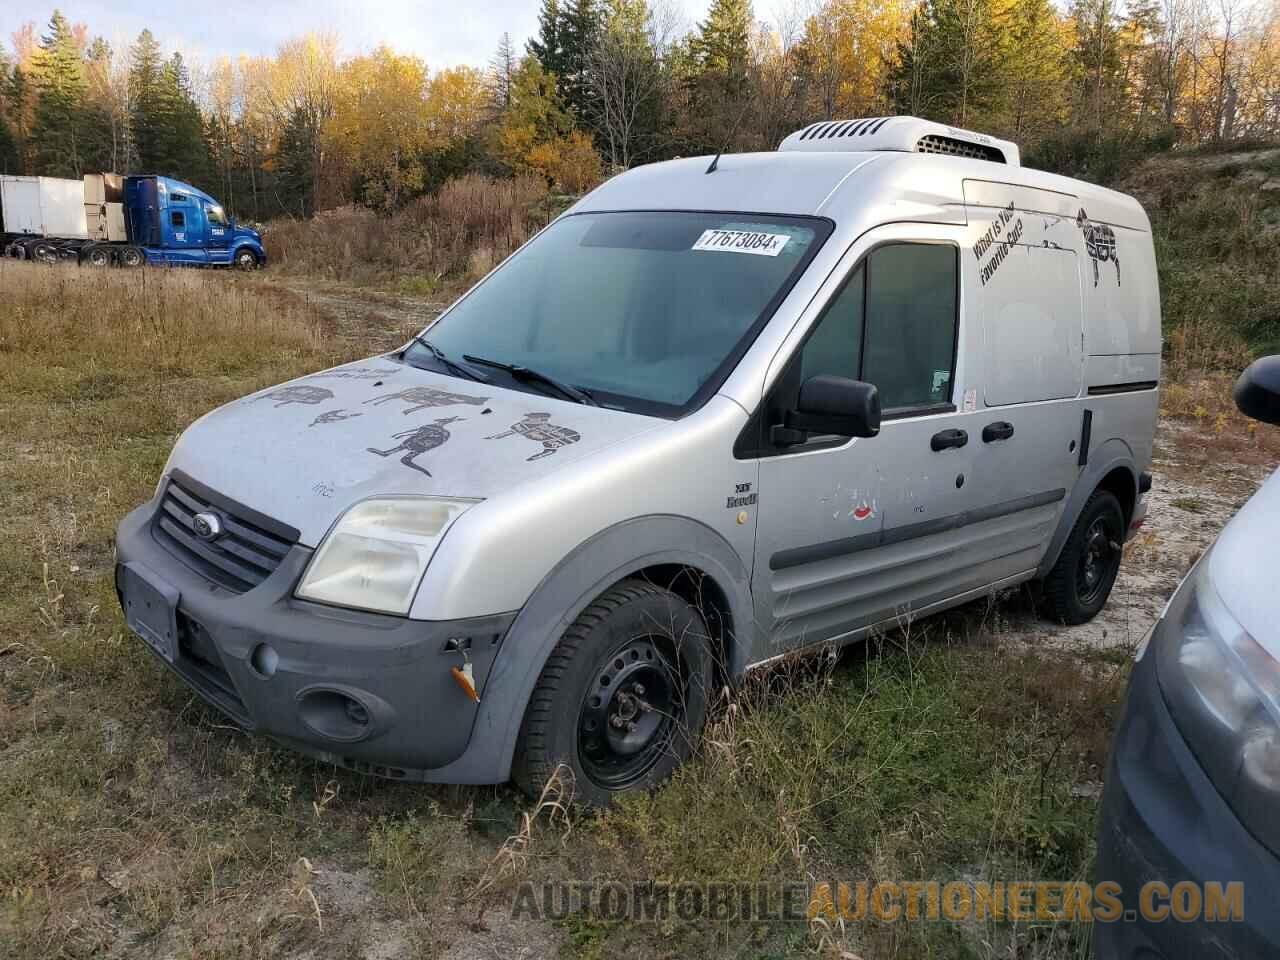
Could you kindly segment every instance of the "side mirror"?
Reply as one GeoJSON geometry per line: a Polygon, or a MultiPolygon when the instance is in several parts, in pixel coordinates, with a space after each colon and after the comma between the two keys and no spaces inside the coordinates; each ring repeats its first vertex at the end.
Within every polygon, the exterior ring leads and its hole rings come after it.
{"type": "Polygon", "coordinates": [[[1255,360],[1241,375],[1234,388],[1233,395],[1238,409],[1247,416],[1265,423],[1280,425],[1280,355],[1273,355],[1255,360]]]}
{"type": "Polygon", "coordinates": [[[877,386],[869,383],[831,375],[820,375],[807,379],[801,386],[795,410],[787,413],[784,424],[774,428],[774,441],[783,444],[801,443],[811,434],[861,438],[877,436],[880,428],[881,412],[877,386]]]}

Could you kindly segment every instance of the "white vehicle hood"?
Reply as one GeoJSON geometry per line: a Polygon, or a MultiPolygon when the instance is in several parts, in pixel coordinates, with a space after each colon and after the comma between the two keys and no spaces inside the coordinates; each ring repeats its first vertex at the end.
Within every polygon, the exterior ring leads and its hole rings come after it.
{"type": "Polygon", "coordinates": [[[302,544],[316,547],[337,517],[354,503],[375,495],[403,494],[487,499],[627,438],[665,424],[664,420],[461,379],[413,367],[384,355],[306,376],[229,403],[197,420],[180,438],[167,464],[235,501],[300,530],[302,544]]]}
{"type": "Polygon", "coordinates": [[[1209,557],[1211,580],[1228,610],[1247,632],[1276,659],[1280,659],[1280,577],[1277,571],[1275,547],[1280,541],[1280,471],[1274,473],[1224,528],[1209,557]]]}

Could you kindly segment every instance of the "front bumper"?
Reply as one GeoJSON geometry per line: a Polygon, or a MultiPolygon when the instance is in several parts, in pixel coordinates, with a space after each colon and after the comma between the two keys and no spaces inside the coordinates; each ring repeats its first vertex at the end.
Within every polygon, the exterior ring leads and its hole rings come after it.
{"type": "MultiPolygon", "coordinates": [[[[1258,843],[1238,820],[1203,771],[1177,729],[1159,690],[1154,653],[1149,651],[1134,667],[1123,714],[1116,730],[1099,817],[1097,881],[1114,881],[1121,885],[1125,920],[1095,923],[1094,944],[1098,960],[1207,960],[1211,958],[1256,958],[1280,956],[1280,913],[1275,910],[1275,891],[1280,888],[1280,859],[1258,843]],[[1243,918],[1238,921],[1177,920],[1172,917],[1157,921],[1143,917],[1140,890],[1150,881],[1161,881],[1170,889],[1183,880],[1197,884],[1241,882],[1243,886],[1243,918]]],[[[1154,906],[1168,904],[1157,891],[1154,906]]],[[[1161,641],[1158,629],[1151,646],[1161,641]]]]}
{"type": "Polygon", "coordinates": [[[117,529],[117,593],[139,589],[126,565],[177,593],[177,645],[172,661],[149,649],[199,695],[247,730],[266,734],[300,751],[352,769],[400,779],[449,780],[447,767],[467,750],[478,709],[454,680],[449,668],[463,664],[458,646],[467,646],[480,694],[515,613],[447,622],[412,621],[400,617],[344,610],[293,598],[293,590],[313,551],[296,544],[272,574],[255,588],[239,594],[203,577],[162,544],[152,531],[158,499],[128,514],[117,529]]]}

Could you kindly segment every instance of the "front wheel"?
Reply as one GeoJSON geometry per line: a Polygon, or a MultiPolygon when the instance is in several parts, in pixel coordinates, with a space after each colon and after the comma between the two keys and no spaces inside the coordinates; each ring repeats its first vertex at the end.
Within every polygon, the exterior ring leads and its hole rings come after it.
{"type": "Polygon", "coordinates": [[[1077,625],[1092,619],[1104,606],[1114,585],[1120,566],[1125,530],[1124,512],[1116,495],[1099,489],[1088,500],[1064,546],[1059,557],[1044,583],[1044,598],[1047,614],[1057,621],[1069,625],[1077,625]]]}
{"type": "Polygon", "coordinates": [[[621,792],[649,788],[663,782],[691,753],[705,721],[710,680],[710,653],[707,626],[697,611],[679,596],[645,581],[632,579],[617,584],[589,605],[563,635],[544,666],[529,703],[518,740],[513,774],[518,786],[534,798],[562,765],[567,769],[575,803],[600,808],[621,792]]]}
{"type": "Polygon", "coordinates": [[[252,270],[256,268],[258,264],[258,259],[256,255],[252,250],[245,248],[237,252],[234,258],[234,264],[238,269],[246,271],[252,270]]]}

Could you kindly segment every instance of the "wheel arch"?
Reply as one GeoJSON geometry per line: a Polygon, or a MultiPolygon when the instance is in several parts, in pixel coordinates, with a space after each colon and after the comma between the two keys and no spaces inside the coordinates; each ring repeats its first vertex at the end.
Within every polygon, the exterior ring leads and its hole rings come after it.
{"type": "Polygon", "coordinates": [[[1117,496],[1124,512],[1126,529],[1132,520],[1138,497],[1138,471],[1131,448],[1122,440],[1114,438],[1105,442],[1090,454],[1089,463],[1073,487],[1048,548],[1037,571],[1037,577],[1045,577],[1055,564],[1075,524],[1089,499],[1097,489],[1106,489],[1117,496]]]}
{"type": "Polygon", "coordinates": [[[630,519],[599,532],[569,553],[535,589],[512,623],[482,690],[481,702],[467,749],[458,760],[431,772],[428,779],[456,783],[499,783],[509,779],[516,742],[530,696],[543,667],[562,634],[594,599],[623,579],[640,576],[681,596],[701,611],[719,648],[712,653],[723,668],[718,683],[742,673],[751,647],[751,636],[742,627],[751,623],[748,567],[724,537],[702,523],[683,517],[660,515],[630,519]]]}

